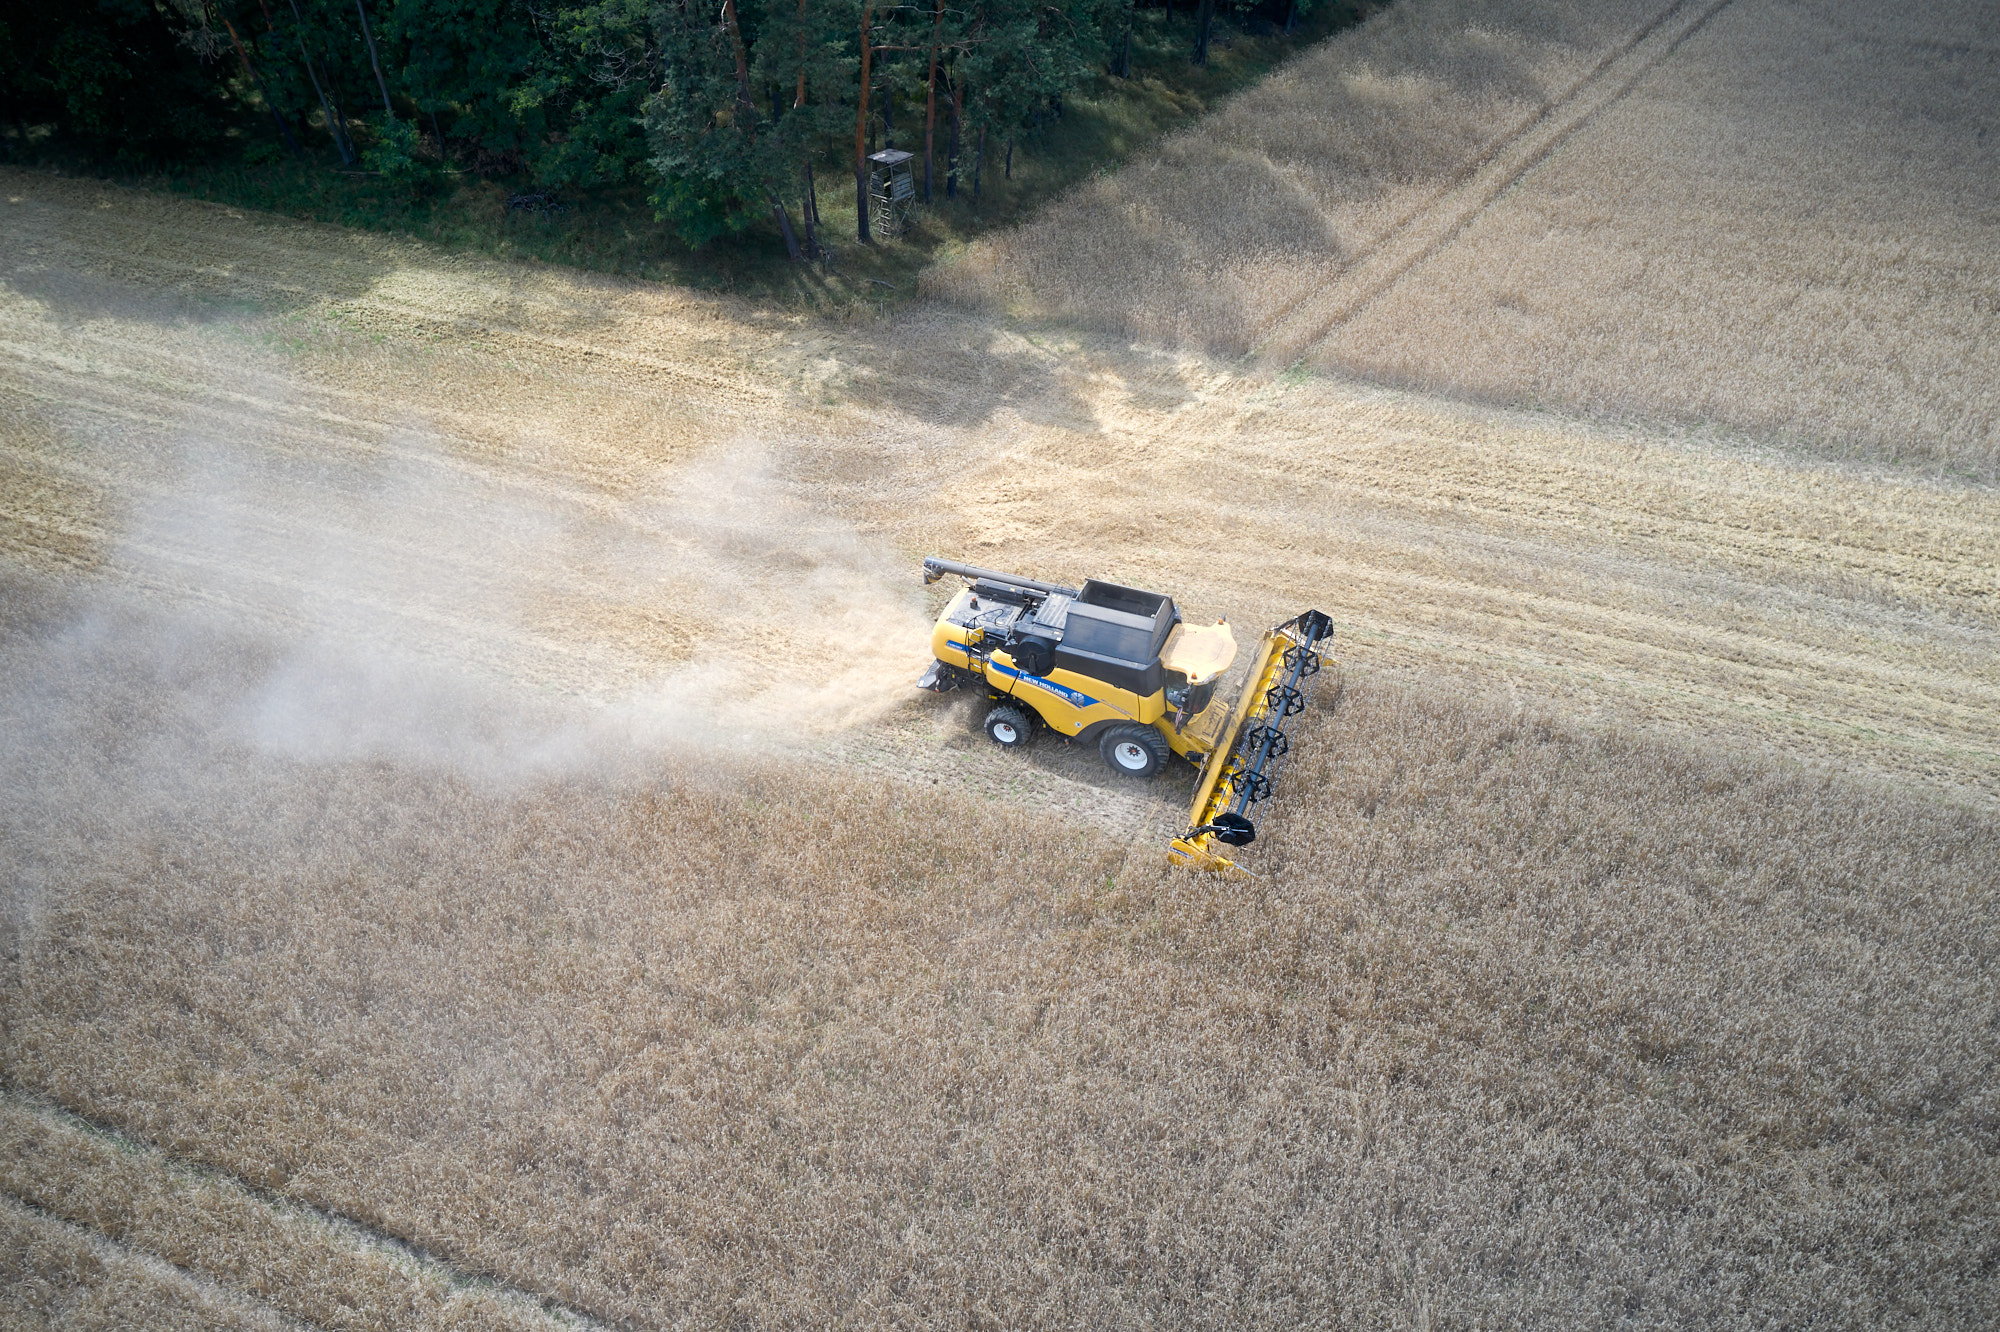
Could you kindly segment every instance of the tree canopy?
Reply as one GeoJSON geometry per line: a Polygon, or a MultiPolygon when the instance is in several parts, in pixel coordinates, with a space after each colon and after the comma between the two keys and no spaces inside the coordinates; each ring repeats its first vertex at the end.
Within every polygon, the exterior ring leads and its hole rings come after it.
{"type": "MultiPolygon", "coordinates": [[[[1134,0],[85,0],[74,6],[11,6],[0,22],[0,112],[19,128],[53,123],[72,143],[106,159],[138,163],[204,151],[248,112],[268,123],[267,153],[331,149],[344,167],[417,183],[448,153],[487,169],[523,173],[540,188],[643,185],[661,215],[695,246],[770,216],[796,257],[818,243],[813,165],[852,164],[860,235],[867,240],[865,156],[892,145],[918,154],[922,197],[977,187],[987,142],[1009,141],[1105,73],[1126,73],[1134,0]]],[[[1193,60],[1205,61],[1213,0],[1201,0],[1193,60]]]]}

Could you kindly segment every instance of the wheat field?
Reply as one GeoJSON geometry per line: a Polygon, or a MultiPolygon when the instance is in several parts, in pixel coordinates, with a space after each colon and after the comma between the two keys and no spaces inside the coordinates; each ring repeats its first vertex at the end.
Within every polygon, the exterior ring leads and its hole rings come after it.
{"type": "MultiPolygon", "coordinates": [[[[652,286],[479,260],[95,183],[0,171],[0,1314],[5,1326],[301,1328],[1978,1325],[1996,1303],[1996,874],[2000,858],[2000,494],[1941,469],[1824,458],[1854,445],[1832,414],[1806,450],[1679,423],[1671,403],[1623,419],[1434,393],[1416,367],[1289,374],[947,303],[837,326],[652,286]],[[1062,747],[996,754],[971,703],[912,696],[936,599],[915,573],[928,552],[1057,577],[1107,576],[1172,591],[1190,613],[1256,626],[1315,604],[1335,617],[1345,686],[1323,690],[1241,884],[1165,868],[1190,775],[1133,787],[1062,747]]],[[[1544,123],[1571,151],[1623,112],[1621,71],[1660,76],[1735,12],[1479,7],[1456,29],[1416,3],[1360,31],[1416,68],[1453,31],[1455,69],[1535,69],[1556,88],[1611,70],[1544,123]]],[[[1493,74],[1489,102],[1380,136],[1475,158],[1547,92],[1493,74]]],[[[1951,451],[1923,380],[1889,405],[1917,431],[1906,461],[1951,451]]],[[[1343,298],[1338,270],[1283,317],[1343,298]]]]}
{"type": "Polygon", "coordinates": [[[1990,232],[2000,200],[2000,32],[1979,0],[1935,0],[1886,8],[1840,0],[1558,4],[1540,0],[1425,0],[1400,5],[1307,55],[1140,164],[1090,183],[1031,224],[979,245],[930,280],[942,295],[1033,317],[1060,317],[1278,366],[1294,361],[1383,382],[1740,432],[1820,454],[1881,458],[1992,480],[2000,463],[2000,252],[1990,232]]]}
{"type": "MultiPolygon", "coordinates": [[[[1976,1322],[1991,1300],[1992,1060],[1995,829],[1989,815],[1459,701],[1438,688],[1358,684],[1313,724],[1255,885],[1225,891],[1121,840],[1013,804],[781,766],[712,765],[681,779],[579,774],[511,789],[416,765],[273,759],[219,740],[180,681],[254,690],[264,668],[257,645],[219,639],[164,663],[141,651],[60,687],[94,723],[39,780],[69,819],[30,851],[45,888],[9,942],[10,1082],[283,1199],[304,1200],[616,1325],[1358,1325],[1808,1320],[1976,1322]],[[162,752],[199,780],[162,784],[132,750],[162,752]]],[[[440,1293],[310,1244],[224,1188],[202,1194],[19,1102],[8,1107],[8,1190],[58,1219],[101,1227],[321,1326],[450,1326],[440,1293]]]]}

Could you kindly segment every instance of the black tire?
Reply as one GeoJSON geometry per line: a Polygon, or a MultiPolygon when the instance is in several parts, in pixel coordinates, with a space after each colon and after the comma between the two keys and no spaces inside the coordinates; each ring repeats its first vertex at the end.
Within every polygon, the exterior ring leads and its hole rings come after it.
{"type": "Polygon", "coordinates": [[[1165,738],[1155,728],[1136,724],[1123,724],[1109,728],[1100,741],[1100,753],[1109,768],[1122,775],[1149,779],[1158,773],[1171,752],[1165,738]]]}
{"type": "Polygon", "coordinates": [[[988,712],[984,722],[984,728],[989,737],[1004,748],[1015,749],[1027,746],[1032,734],[1032,725],[1026,714],[1020,709],[1004,705],[995,707],[988,712]]]}

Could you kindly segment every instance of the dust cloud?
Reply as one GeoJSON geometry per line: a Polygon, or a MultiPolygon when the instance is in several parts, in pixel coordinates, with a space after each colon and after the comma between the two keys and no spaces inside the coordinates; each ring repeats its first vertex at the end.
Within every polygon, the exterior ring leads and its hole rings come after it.
{"type": "Polygon", "coordinates": [[[918,579],[892,549],[813,509],[754,439],[729,440],[651,493],[611,497],[565,481],[536,488],[489,470],[415,422],[366,452],[349,447],[315,456],[255,438],[185,429],[162,450],[105,566],[110,575],[64,597],[67,614],[23,645],[6,691],[17,718],[35,715],[70,684],[144,660],[220,735],[258,753],[307,762],[374,760],[452,768],[485,780],[511,781],[660,759],[675,746],[782,749],[799,738],[861,723],[903,698],[923,658],[925,619],[918,579]],[[221,651],[226,664],[206,678],[179,669],[221,651]]]}
{"type": "MultiPolygon", "coordinates": [[[[30,930],[48,889],[120,848],[146,847],[163,828],[205,826],[238,849],[270,842],[245,811],[307,799],[320,771],[378,767],[382,790],[464,783],[506,802],[531,802],[551,784],[604,783],[608,791],[642,789],[667,772],[728,774],[740,760],[797,755],[907,699],[927,641],[920,580],[888,546],[815,509],[756,439],[729,439],[654,490],[622,495],[498,470],[414,418],[366,448],[346,439],[316,451],[255,420],[225,429],[185,422],[158,438],[76,438],[76,447],[127,460],[130,495],[94,577],[61,580],[15,566],[0,574],[0,852],[13,926],[30,930]]],[[[284,826],[365,840],[367,827],[299,810],[278,815],[284,826]]]]}

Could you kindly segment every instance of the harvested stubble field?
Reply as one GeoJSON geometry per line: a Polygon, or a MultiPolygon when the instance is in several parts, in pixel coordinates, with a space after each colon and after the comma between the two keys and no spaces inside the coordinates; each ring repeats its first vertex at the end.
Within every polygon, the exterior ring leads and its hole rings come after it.
{"type": "Polygon", "coordinates": [[[2000,1300],[1996,1094],[2000,495],[1975,485],[1321,378],[1280,378],[943,307],[841,330],[645,286],[445,257],[418,247],[47,177],[0,173],[0,872],[6,885],[0,1183],[10,1316],[25,1326],[840,1326],[1975,1324],[2000,1300]],[[909,698],[930,605],[913,572],[927,550],[1071,577],[1093,572],[1173,589],[1191,611],[1253,624],[1317,603],[1340,622],[1349,685],[1309,723],[1247,887],[1166,871],[1156,853],[1186,785],[1134,791],[1077,754],[995,755],[961,710],[909,698]]]}
{"type": "Polygon", "coordinates": [[[2000,471],[2000,28],[1985,0],[1929,0],[1886,7],[1849,0],[1414,0],[1307,54],[1140,163],[1090,183],[1025,227],[985,240],[930,281],[937,292],[1030,316],[1053,316],[1279,366],[1294,360],[1383,382],[1747,431],[1810,453],[1887,458],[1992,480],[2000,471]]]}

